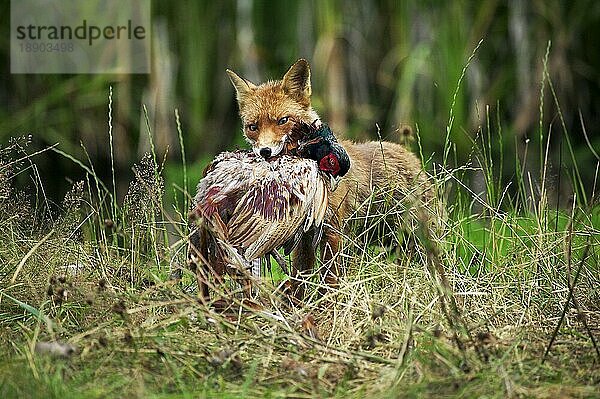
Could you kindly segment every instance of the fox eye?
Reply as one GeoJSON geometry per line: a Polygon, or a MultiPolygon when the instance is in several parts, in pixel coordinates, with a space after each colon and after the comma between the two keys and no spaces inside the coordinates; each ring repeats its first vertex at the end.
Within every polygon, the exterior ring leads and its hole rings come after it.
{"type": "Polygon", "coordinates": [[[289,118],[290,117],[287,116],[280,118],[277,123],[278,125],[282,125],[287,123],[289,118]]]}
{"type": "Polygon", "coordinates": [[[251,123],[247,125],[248,130],[252,131],[256,131],[258,128],[258,124],[256,123],[251,123]]]}

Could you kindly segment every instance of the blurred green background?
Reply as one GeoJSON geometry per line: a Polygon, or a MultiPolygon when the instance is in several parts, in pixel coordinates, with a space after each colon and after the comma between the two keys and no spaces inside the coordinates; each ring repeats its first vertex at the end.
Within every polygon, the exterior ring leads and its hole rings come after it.
{"type": "MultiPolygon", "coordinates": [[[[501,187],[516,178],[519,163],[524,160],[523,172],[531,171],[534,185],[540,174],[541,132],[546,139],[551,131],[549,175],[554,182],[564,172],[561,187],[553,186],[554,195],[569,198],[575,178],[568,172],[577,161],[585,194],[590,198],[598,160],[589,146],[600,152],[600,53],[597,46],[600,30],[600,1],[521,0],[501,1],[395,1],[387,0],[343,1],[228,0],[224,1],[153,1],[153,71],[151,75],[14,75],[10,74],[9,1],[0,4],[4,33],[0,38],[0,51],[3,61],[0,82],[0,141],[4,147],[10,137],[33,134],[28,153],[59,143],[58,148],[89,164],[88,154],[96,172],[108,183],[111,179],[108,127],[108,87],[113,86],[113,119],[117,193],[122,199],[132,176],[131,167],[150,147],[141,104],[147,107],[154,144],[160,160],[166,154],[167,194],[171,183],[181,184],[181,154],[174,110],[179,109],[192,190],[206,163],[219,151],[244,145],[233,91],[224,70],[229,67],[255,82],[279,78],[297,58],[306,57],[312,65],[314,107],[338,134],[360,140],[377,138],[377,123],[385,139],[396,140],[396,129],[407,124],[419,133],[421,150],[428,169],[442,161],[451,105],[460,75],[479,40],[484,39],[467,70],[454,105],[449,165],[478,165],[472,142],[490,138],[492,159],[505,159],[494,164],[501,187]],[[549,84],[545,82],[543,124],[540,130],[540,93],[547,42],[552,41],[547,66],[573,150],[572,157],[564,141],[565,134],[549,84]],[[585,141],[581,121],[585,123],[590,144],[585,141]]],[[[59,202],[74,181],[82,178],[85,172],[70,160],[50,150],[33,158],[48,197],[59,202]]],[[[465,174],[465,182],[477,192],[483,190],[477,172],[465,174]]]]}

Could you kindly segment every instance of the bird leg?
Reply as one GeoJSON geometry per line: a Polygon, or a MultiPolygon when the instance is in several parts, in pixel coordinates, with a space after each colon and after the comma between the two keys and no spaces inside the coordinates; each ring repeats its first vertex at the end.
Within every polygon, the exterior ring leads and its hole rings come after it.
{"type": "Polygon", "coordinates": [[[289,271],[285,260],[280,253],[275,250],[270,252],[270,254],[275,260],[281,268],[284,273],[285,274],[289,276],[289,271]]]}
{"type": "Polygon", "coordinates": [[[307,141],[301,142],[300,142],[297,150],[298,154],[302,154],[306,147],[318,143],[322,141],[322,137],[319,136],[315,138],[307,141]]]}

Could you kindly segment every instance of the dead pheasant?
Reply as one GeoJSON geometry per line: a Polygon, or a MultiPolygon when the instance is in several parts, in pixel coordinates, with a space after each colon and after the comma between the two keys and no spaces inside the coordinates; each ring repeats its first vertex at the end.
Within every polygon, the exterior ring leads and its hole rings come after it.
{"type": "Polygon", "coordinates": [[[285,270],[285,263],[277,251],[283,247],[286,256],[294,249],[303,234],[313,227],[316,231],[314,245],[318,243],[328,204],[328,191],[334,188],[337,180],[349,170],[350,163],[347,153],[336,141],[334,136],[326,125],[313,126],[303,125],[295,132],[301,136],[297,154],[308,158],[290,155],[284,155],[266,160],[249,151],[226,152],[218,155],[205,171],[205,175],[198,185],[192,212],[197,219],[196,230],[191,234],[189,252],[191,265],[202,266],[197,272],[202,297],[208,299],[208,282],[210,275],[220,282],[226,272],[235,276],[241,274],[244,280],[245,269],[256,267],[257,260],[272,255],[285,270]]]}

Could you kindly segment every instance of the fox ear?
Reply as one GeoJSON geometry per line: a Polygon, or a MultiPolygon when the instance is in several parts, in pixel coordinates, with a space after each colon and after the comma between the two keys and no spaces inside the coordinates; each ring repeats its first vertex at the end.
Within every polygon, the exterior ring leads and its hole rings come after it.
{"type": "Polygon", "coordinates": [[[257,86],[250,81],[241,77],[231,70],[227,68],[227,72],[230,80],[236,91],[236,96],[239,103],[245,95],[254,90],[257,86]]]}
{"type": "Polygon", "coordinates": [[[283,85],[284,91],[304,103],[310,104],[311,89],[310,74],[310,68],[308,62],[304,59],[299,59],[292,65],[283,77],[283,85]]]}

